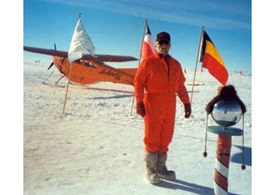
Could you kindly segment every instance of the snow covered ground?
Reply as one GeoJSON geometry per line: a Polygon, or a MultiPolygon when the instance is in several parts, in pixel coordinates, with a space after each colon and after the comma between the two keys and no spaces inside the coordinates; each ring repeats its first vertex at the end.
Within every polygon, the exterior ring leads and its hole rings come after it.
{"type": "MultiPolygon", "coordinates": [[[[193,194],[212,195],[214,191],[214,173],[217,135],[208,132],[207,141],[207,157],[203,158],[206,123],[206,117],[205,106],[216,94],[219,84],[206,70],[201,74],[197,73],[197,81],[204,83],[205,85],[195,87],[192,108],[192,116],[188,119],[184,119],[184,109],[179,99],[177,103],[176,123],[174,137],[169,149],[167,165],[169,169],[176,170],[177,180],[173,182],[165,181],[158,185],[150,185],[145,178],[143,134],[143,119],[135,113],[135,106],[131,115],[133,87],[124,85],[109,83],[99,83],[86,87],[74,85],[70,85],[64,115],[62,113],[64,103],[67,79],[61,80],[58,87],[53,85],[60,75],[54,67],[47,72],[48,64],[36,64],[24,62],[24,69],[24,195],[57,195],[96,194],[100,195],[113,194],[139,194],[143,195],[156,194],[162,195],[173,194],[193,194]],[[54,69],[54,74],[47,78],[54,69]]],[[[229,171],[229,194],[234,195],[238,194],[251,195],[252,147],[251,87],[251,76],[241,76],[236,72],[230,74],[229,83],[234,85],[240,97],[248,108],[244,118],[245,170],[241,170],[242,160],[242,136],[232,137],[231,159],[229,171]]],[[[193,78],[192,71],[187,70],[187,83],[191,83],[193,78]]],[[[211,117],[208,125],[215,125],[211,117]]],[[[186,85],[190,93],[192,85],[186,85]]],[[[242,128],[241,121],[235,126],[242,128]]]]}

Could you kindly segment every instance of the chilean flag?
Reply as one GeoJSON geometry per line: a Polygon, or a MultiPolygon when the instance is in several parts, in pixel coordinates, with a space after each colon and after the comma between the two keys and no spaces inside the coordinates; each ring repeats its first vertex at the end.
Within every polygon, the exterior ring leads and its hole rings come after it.
{"type": "Polygon", "coordinates": [[[152,38],[152,36],[148,25],[146,22],[145,34],[144,39],[142,45],[142,50],[141,55],[144,60],[146,58],[153,54],[154,50],[155,50],[154,45],[152,38]]]}

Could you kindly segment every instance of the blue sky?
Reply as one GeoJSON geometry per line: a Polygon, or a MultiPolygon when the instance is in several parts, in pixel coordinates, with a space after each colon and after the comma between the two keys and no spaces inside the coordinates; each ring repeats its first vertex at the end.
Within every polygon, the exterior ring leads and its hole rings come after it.
{"type": "MultiPolygon", "coordinates": [[[[138,57],[141,42],[144,20],[148,19],[154,38],[157,32],[166,30],[172,35],[172,45],[171,54],[181,62],[182,66],[190,69],[194,69],[201,25],[204,25],[207,32],[218,49],[229,70],[251,70],[251,56],[253,73],[252,85],[253,115],[253,139],[257,138],[257,146],[253,145],[253,155],[256,151],[257,157],[253,156],[253,164],[257,166],[266,165],[264,160],[272,151],[266,150],[266,143],[273,143],[274,131],[269,131],[273,124],[274,116],[271,104],[275,98],[273,94],[268,92],[274,89],[273,82],[275,67],[273,62],[275,38],[274,20],[274,2],[269,0],[253,1],[253,31],[253,46],[251,55],[251,1],[245,0],[219,0],[215,1],[205,0],[183,0],[171,1],[165,6],[162,0],[139,1],[121,0],[111,1],[103,0],[97,1],[71,0],[65,1],[61,0],[55,1],[26,0],[22,1],[6,1],[0,6],[1,23],[2,27],[0,33],[2,52],[2,72],[0,85],[2,93],[0,98],[2,112],[4,113],[4,118],[1,122],[2,128],[9,131],[1,131],[1,142],[2,154],[10,159],[4,166],[9,168],[1,174],[6,180],[13,181],[1,187],[2,192],[17,190],[15,194],[21,193],[24,183],[13,178],[22,178],[22,159],[23,153],[16,155],[23,144],[23,131],[19,130],[23,128],[23,79],[23,58],[39,59],[43,57],[50,61],[52,57],[22,52],[22,44],[37,47],[53,48],[53,43],[57,44],[58,49],[68,50],[74,28],[76,24],[78,11],[82,13],[82,21],[95,44],[97,53],[123,54],[138,57]]],[[[253,178],[253,185],[260,189],[259,182],[254,180],[262,176],[253,178]]],[[[252,174],[261,175],[262,170],[258,169],[252,174]]]]}
{"type": "MultiPolygon", "coordinates": [[[[24,29],[23,44],[29,46],[48,48],[53,48],[53,44],[56,43],[57,49],[67,51],[69,50],[70,43],[77,20],[77,16],[79,12],[82,14],[82,22],[93,42],[96,48],[96,53],[104,54],[130,55],[138,58],[139,56],[145,18],[147,19],[154,40],[157,33],[161,31],[166,31],[170,33],[172,41],[172,47],[169,53],[181,62],[183,67],[191,70],[195,67],[201,27],[203,25],[222,57],[229,71],[246,71],[251,72],[252,67],[251,52],[251,35],[252,27],[251,23],[252,19],[251,0],[180,0],[168,1],[152,0],[148,1],[132,0],[69,0],[25,0],[23,9],[24,18],[23,25],[24,29]]],[[[43,59],[51,61],[51,57],[24,52],[24,60],[34,60],[43,59]]],[[[137,67],[137,62],[131,62],[126,66],[137,67]]]]}

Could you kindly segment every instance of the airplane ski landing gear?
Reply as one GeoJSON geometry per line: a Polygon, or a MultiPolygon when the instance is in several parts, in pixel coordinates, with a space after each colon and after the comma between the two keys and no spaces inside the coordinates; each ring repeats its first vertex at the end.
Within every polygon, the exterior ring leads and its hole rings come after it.
{"type": "Polygon", "coordinates": [[[55,83],[55,85],[57,85],[59,81],[65,77],[65,75],[62,75],[55,83]]]}
{"type": "Polygon", "coordinates": [[[55,71],[52,71],[50,75],[45,79],[46,80],[41,83],[45,84],[46,82],[53,73],[55,71]]]}

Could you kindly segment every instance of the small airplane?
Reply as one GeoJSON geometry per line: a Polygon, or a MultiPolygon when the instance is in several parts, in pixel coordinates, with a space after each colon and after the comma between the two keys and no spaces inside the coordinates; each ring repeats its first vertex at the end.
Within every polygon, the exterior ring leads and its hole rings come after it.
{"type": "Polygon", "coordinates": [[[134,61],[139,59],[129,56],[110,55],[98,54],[94,54],[95,47],[94,47],[90,38],[86,32],[81,22],[79,13],[78,22],[72,39],[71,46],[69,52],[57,50],[54,43],[54,49],[47,49],[34,47],[24,46],[25,51],[53,56],[53,61],[49,66],[48,70],[54,65],[64,75],[55,83],[57,84],[62,78],[67,77],[70,82],[75,83],[82,85],[92,84],[98,82],[110,82],[123,84],[130,85],[134,85],[133,83],[137,68],[115,68],[106,64],[105,62],[119,62],[134,61]],[[72,61],[70,57],[73,52],[70,50],[75,50],[74,55],[80,55],[72,61]]]}
{"type": "Polygon", "coordinates": [[[47,49],[25,46],[24,47],[25,51],[53,56],[53,61],[49,66],[48,70],[54,65],[63,75],[56,83],[60,81],[62,78],[67,77],[69,80],[71,82],[83,85],[92,84],[98,82],[110,82],[124,84],[129,85],[133,85],[133,81],[137,70],[137,68],[115,68],[108,65],[103,62],[119,62],[134,61],[139,59],[129,56],[105,55],[99,54],[91,55],[87,54],[82,56],[82,58],[77,60],[70,63],[68,59],[68,52],[64,51],[56,50],[56,45],[54,47],[55,49],[47,49]],[[71,66],[71,71],[69,70],[71,66]]]}

